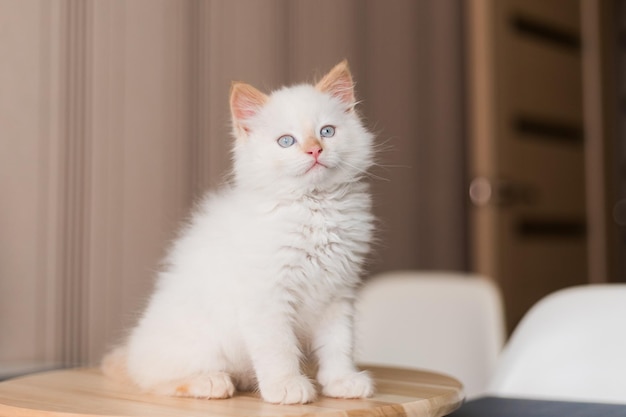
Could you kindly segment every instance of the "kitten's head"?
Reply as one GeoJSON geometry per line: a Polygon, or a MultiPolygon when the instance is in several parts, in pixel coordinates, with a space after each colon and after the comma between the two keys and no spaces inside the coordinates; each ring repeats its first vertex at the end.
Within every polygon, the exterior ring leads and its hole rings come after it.
{"type": "Polygon", "coordinates": [[[234,132],[236,139],[234,150],[234,171],[237,182],[261,188],[278,187],[286,191],[324,189],[359,180],[371,165],[373,156],[373,137],[364,127],[355,110],[354,86],[347,62],[343,61],[336,66],[315,85],[302,85],[287,87],[266,95],[248,84],[240,83],[233,84],[230,101],[234,132]]]}

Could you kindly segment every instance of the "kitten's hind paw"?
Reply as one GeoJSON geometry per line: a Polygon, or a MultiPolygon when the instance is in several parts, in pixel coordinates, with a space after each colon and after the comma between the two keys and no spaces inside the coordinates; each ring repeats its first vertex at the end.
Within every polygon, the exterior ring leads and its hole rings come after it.
{"type": "Polygon", "coordinates": [[[337,398],[364,398],[372,396],[374,392],[374,384],[367,372],[355,372],[353,373],[332,379],[325,384],[322,391],[325,396],[337,398]]]}
{"type": "Polygon", "coordinates": [[[314,386],[308,378],[302,375],[297,375],[278,381],[273,381],[270,383],[265,383],[260,385],[261,394],[264,400],[271,403],[282,404],[302,404],[311,402],[315,400],[317,394],[314,386]]]}
{"type": "Polygon", "coordinates": [[[181,397],[188,397],[210,399],[222,399],[232,397],[235,391],[235,387],[231,378],[227,373],[219,372],[214,373],[204,373],[182,380],[177,381],[174,383],[164,384],[156,389],[157,393],[181,397]]]}

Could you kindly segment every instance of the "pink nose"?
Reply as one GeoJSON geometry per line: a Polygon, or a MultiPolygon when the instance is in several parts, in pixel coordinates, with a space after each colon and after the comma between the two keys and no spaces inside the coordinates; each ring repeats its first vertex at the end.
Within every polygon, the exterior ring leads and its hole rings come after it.
{"type": "Polygon", "coordinates": [[[319,156],[322,152],[322,148],[321,147],[316,145],[317,146],[312,146],[306,153],[310,154],[311,155],[317,160],[319,156]]]}

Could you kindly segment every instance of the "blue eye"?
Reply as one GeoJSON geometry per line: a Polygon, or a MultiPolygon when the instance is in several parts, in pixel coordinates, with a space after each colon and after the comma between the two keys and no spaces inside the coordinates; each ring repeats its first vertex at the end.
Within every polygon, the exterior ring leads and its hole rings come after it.
{"type": "Polygon", "coordinates": [[[321,128],[320,133],[321,137],[328,138],[334,136],[335,132],[335,128],[332,126],[328,125],[321,128]]]}
{"type": "Polygon", "coordinates": [[[285,135],[280,137],[277,141],[277,142],[281,147],[286,148],[292,146],[296,141],[294,137],[289,135],[285,135]]]}

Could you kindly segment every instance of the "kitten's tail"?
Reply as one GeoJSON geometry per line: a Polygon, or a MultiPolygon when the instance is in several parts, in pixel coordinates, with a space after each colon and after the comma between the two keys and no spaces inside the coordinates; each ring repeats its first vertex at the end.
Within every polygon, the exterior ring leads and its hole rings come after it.
{"type": "Polygon", "coordinates": [[[126,346],[118,346],[104,356],[101,365],[101,369],[104,375],[113,379],[123,382],[131,382],[127,368],[127,350],[126,346]]]}

